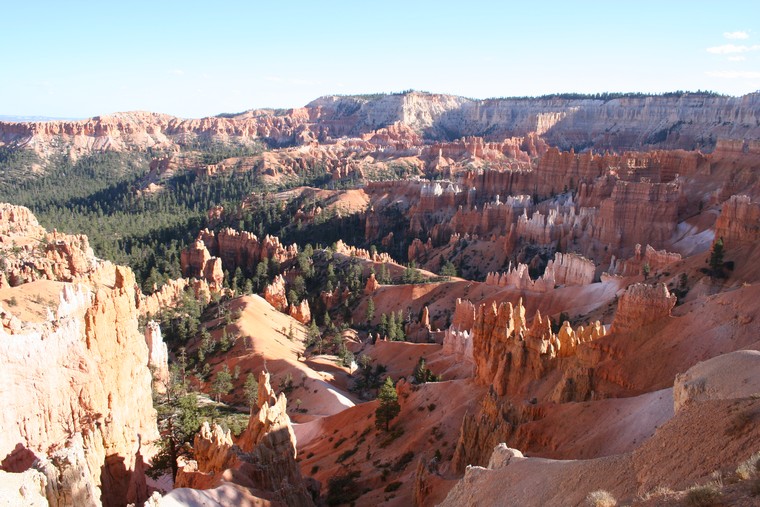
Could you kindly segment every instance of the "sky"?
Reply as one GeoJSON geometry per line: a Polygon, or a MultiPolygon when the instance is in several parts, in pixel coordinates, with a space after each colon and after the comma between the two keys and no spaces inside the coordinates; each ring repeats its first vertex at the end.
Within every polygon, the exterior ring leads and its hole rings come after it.
{"type": "Polygon", "coordinates": [[[481,98],[534,95],[564,92],[659,92],[702,89],[735,96],[760,90],[760,1],[703,0],[495,1],[467,0],[454,2],[417,0],[349,1],[172,1],[43,1],[27,0],[23,2],[4,2],[0,11],[0,115],[82,118],[121,111],[146,110],[192,118],[266,107],[299,107],[322,95],[389,92],[411,89],[481,98]]]}

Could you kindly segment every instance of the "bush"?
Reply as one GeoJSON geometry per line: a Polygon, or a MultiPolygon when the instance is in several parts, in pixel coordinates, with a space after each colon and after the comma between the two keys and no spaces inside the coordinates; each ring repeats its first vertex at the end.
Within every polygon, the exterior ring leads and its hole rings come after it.
{"type": "Polygon", "coordinates": [[[587,505],[591,507],[615,507],[617,504],[617,502],[613,495],[607,491],[603,490],[598,490],[588,494],[586,498],[587,505]]]}
{"type": "Polygon", "coordinates": [[[686,504],[693,507],[709,507],[717,504],[720,497],[720,491],[716,484],[711,483],[699,486],[694,486],[688,489],[686,495],[686,504]]]}
{"type": "Polygon", "coordinates": [[[401,456],[391,467],[394,472],[398,472],[404,470],[414,457],[414,452],[408,451],[401,456]]]}
{"type": "Polygon", "coordinates": [[[352,471],[345,475],[331,478],[328,483],[328,490],[326,500],[327,505],[333,506],[334,505],[349,504],[353,502],[361,496],[362,492],[360,485],[356,480],[360,474],[358,471],[352,471]]]}
{"type": "Polygon", "coordinates": [[[748,480],[754,477],[758,477],[758,472],[760,472],[760,452],[757,452],[748,459],[739,465],[736,470],[737,475],[743,480],[748,480]]]}
{"type": "Polygon", "coordinates": [[[354,447],[354,448],[348,450],[339,455],[337,459],[336,458],[336,463],[341,463],[352,456],[358,451],[358,447],[354,447]]]}
{"type": "Polygon", "coordinates": [[[398,490],[403,483],[398,481],[393,481],[395,482],[390,483],[386,486],[384,490],[386,493],[391,492],[398,490]]]}

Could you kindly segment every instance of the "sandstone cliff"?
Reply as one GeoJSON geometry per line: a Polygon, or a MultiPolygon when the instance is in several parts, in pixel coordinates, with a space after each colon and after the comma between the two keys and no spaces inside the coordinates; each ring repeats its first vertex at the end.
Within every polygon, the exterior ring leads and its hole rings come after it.
{"type": "Polygon", "coordinates": [[[151,376],[148,366],[148,351],[145,340],[137,328],[137,310],[135,306],[135,282],[131,271],[117,267],[112,289],[102,286],[93,293],[86,285],[64,285],[57,313],[48,322],[22,325],[20,329],[2,340],[5,384],[17,386],[11,391],[4,391],[2,425],[4,430],[0,445],[0,455],[5,456],[3,463],[6,470],[21,471],[30,465],[28,456],[33,453],[43,456],[65,447],[70,437],[80,435],[82,459],[74,475],[83,474],[95,489],[93,503],[118,504],[124,501],[139,501],[147,496],[142,470],[141,440],[148,442],[157,438],[156,415],[152,407],[151,376]]]}
{"type": "Polygon", "coordinates": [[[270,110],[251,111],[231,118],[182,119],[155,113],[138,112],[120,113],[77,121],[60,121],[21,123],[0,122],[0,144],[32,149],[45,156],[64,151],[74,158],[93,151],[156,149],[174,151],[199,139],[247,145],[261,138],[275,145],[310,145],[349,136],[377,146],[378,150],[402,153],[419,143],[419,134],[446,142],[473,135],[497,141],[534,134],[526,141],[507,143],[503,146],[489,146],[482,140],[464,147],[459,151],[434,147],[428,157],[435,169],[449,156],[489,160],[495,153],[513,156],[523,152],[528,156],[541,151],[543,142],[563,148],[590,147],[599,150],[645,149],[651,146],[711,150],[718,138],[759,139],[760,94],[751,94],[740,97],[711,97],[696,94],[672,97],[626,97],[609,100],[548,98],[472,100],[456,96],[412,92],[368,98],[359,96],[323,96],[304,107],[277,114],[270,110]]]}
{"type": "Polygon", "coordinates": [[[546,98],[528,99],[492,99],[481,101],[446,95],[412,92],[371,98],[327,96],[313,101],[306,108],[319,110],[320,121],[334,136],[353,135],[374,125],[387,125],[400,122],[433,137],[453,139],[465,136],[487,136],[494,139],[523,135],[535,131],[551,144],[564,147],[593,145],[597,149],[635,149],[654,144],[671,148],[680,147],[691,149],[702,146],[712,147],[709,137],[758,137],[757,122],[760,106],[760,95],[752,94],[737,98],[690,95],[678,97],[636,97],[607,100],[546,98]]]}
{"type": "Polygon", "coordinates": [[[148,346],[137,325],[139,293],[131,270],[94,259],[85,238],[44,233],[27,209],[5,205],[0,228],[14,239],[0,244],[11,266],[29,264],[51,268],[32,282],[23,277],[15,277],[18,287],[3,289],[19,296],[23,303],[10,310],[2,309],[4,321],[0,351],[3,363],[3,385],[14,387],[0,392],[4,409],[0,422],[4,430],[0,443],[3,470],[20,472],[34,465],[47,477],[46,497],[54,505],[115,505],[140,501],[147,498],[141,445],[159,438],[152,404],[148,346]],[[55,294],[58,303],[48,300],[47,308],[38,304],[46,294],[55,294]],[[28,290],[37,291],[37,300],[28,301],[24,295],[28,290]],[[39,243],[38,238],[49,238],[56,242],[39,243]]]}

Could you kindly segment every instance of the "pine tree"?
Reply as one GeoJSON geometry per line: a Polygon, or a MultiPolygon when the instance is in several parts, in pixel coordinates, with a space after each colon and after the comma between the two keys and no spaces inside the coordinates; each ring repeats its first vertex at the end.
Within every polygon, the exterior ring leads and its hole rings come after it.
{"type": "Polygon", "coordinates": [[[246,378],[244,385],[244,391],[246,399],[248,402],[249,406],[253,406],[257,402],[258,394],[258,383],[253,373],[249,373],[246,378]]]}
{"type": "Polygon", "coordinates": [[[387,314],[383,313],[380,318],[379,328],[379,332],[381,336],[387,336],[388,334],[388,319],[387,314]]]}
{"type": "Polygon", "coordinates": [[[165,471],[170,470],[174,479],[178,473],[177,457],[187,455],[185,443],[191,442],[201,423],[196,394],[187,393],[187,384],[185,378],[184,366],[171,365],[169,380],[164,384],[165,392],[157,397],[155,401],[158,417],[158,423],[162,437],[159,443],[159,452],[153,457],[153,466],[147,474],[154,478],[160,477],[165,471]]]}
{"type": "Polygon", "coordinates": [[[374,301],[371,297],[367,302],[366,317],[368,323],[369,323],[373,320],[375,312],[375,306],[374,301]]]}
{"type": "Polygon", "coordinates": [[[217,401],[219,401],[221,396],[229,393],[233,386],[232,381],[232,376],[227,365],[225,364],[222,369],[217,374],[212,386],[212,392],[215,396],[217,401]]]}
{"type": "Polygon", "coordinates": [[[388,432],[390,421],[396,417],[400,412],[400,405],[398,401],[398,396],[393,381],[391,377],[387,377],[378,395],[379,405],[375,413],[376,419],[375,424],[378,429],[383,429],[388,432]]]}
{"type": "Polygon", "coordinates": [[[721,277],[723,274],[723,268],[724,246],[723,238],[721,237],[714,243],[712,249],[709,261],[710,268],[713,276],[717,277],[721,277]]]}
{"type": "Polygon", "coordinates": [[[397,329],[396,316],[395,312],[391,312],[388,318],[387,330],[387,334],[388,340],[393,341],[397,341],[397,329]]]}

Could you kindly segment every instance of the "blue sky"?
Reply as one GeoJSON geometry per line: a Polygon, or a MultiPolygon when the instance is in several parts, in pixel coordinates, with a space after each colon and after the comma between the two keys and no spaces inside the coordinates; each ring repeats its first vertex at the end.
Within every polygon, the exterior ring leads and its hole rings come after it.
{"type": "Polygon", "coordinates": [[[209,2],[177,1],[129,2],[31,1],[4,4],[0,10],[0,115],[36,115],[56,117],[84,117],[126,110],[151,110],[190,118],[262,107],[298,107],[321,95],[398,91],[410,88],[479,98],[570,92],[638,91],[647,92],[706,89],[734,95],[760,90],[760,1],[701,1],[697,0],[512,2],[460,1],[271,1],[209,2]]]}

